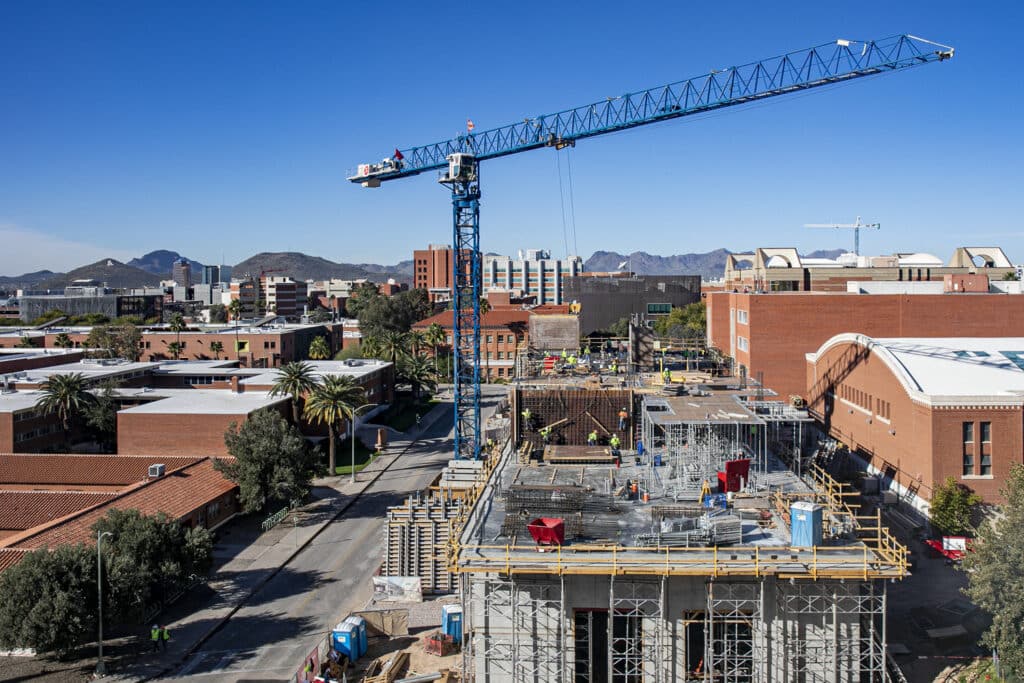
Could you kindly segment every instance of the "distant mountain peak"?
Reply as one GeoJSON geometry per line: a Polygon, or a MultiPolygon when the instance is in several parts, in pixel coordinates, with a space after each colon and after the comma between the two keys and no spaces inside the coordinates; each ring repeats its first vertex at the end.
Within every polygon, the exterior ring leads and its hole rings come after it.
{"type": "Polygon", "coordinates": [[[183,256],[176,251],[166,250],[154,250],[140,257],[132,259],[126,265],[134,267],[155,275],[166,276],[172,272],[173,264],[183,257],[190,265],[192,273],[201,273],[204,264],[183,256]]]}

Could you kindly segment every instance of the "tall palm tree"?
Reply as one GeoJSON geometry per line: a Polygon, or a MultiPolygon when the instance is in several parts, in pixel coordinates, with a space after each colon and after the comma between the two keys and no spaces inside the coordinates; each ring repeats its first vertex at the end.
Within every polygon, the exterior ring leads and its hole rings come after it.
{"type": "Polygon", "coordinates": [[[67,333],[61,332],[55,336],[54,341],[54,345],[59,348],[63,348],[65,349],[73,347],[73,342],[67,333]]]}
{"type": "Polygon", "coordinates": [[[172,355],[175,360],[179,360],[181,351],[181,346],[180,342],[177,341],[167,344],[168,349],[172,355]]]}
{"type": "Polygon", "coordinates": [[[486,314],[491,310],[491,306],[488,299],[481,297],[479,302],[480,314],[486,314]]]}
{"type": "MultiPolygon", "coordinates": [[[[333,477],[336,473],[336,427],[340,427],[341,422],[347,415],[350,423],[354,425],[354,412],[365,400],[365,390],[350,376],[329,375],[324,378],[322,383],[308,397],[305,404],[304,414],[308,420],[328,425],[329,433],[329,474],[333,477]]],[[[354,432],[350,438],[356,438],[354,432]]]]}
{"type": "Polygon", "coordinates": [[[437,323],[432,323],[428,328],[425,334],[425,340],[433,349],[435,377],[438,375],[438,350],[440,346],[446,342],[446,335],[443,327],[437,323]]]}
{"type": "Polygon", "coordinates": [[[437,384],[435,371],[431,366],[430,360],[426,356],[417,354],[404,359],[400,366],[400,375],[402,379],[410,384],[415,398],[418,399],[424,387],[432,391],[436,391],[437,384]]]}
{"type": "Polygon", "coordinates": [[[314,391],[320,385],[313,366],[306,362],[292,362],[284,365],[276,371],[275,381],[270,392],[271,396],[287,395],[291,397],[293,420],[296,426],[300,426],[299,401],[303,396],[314,391]]]}
{"type": "Polygon", "coordinates": [[[376,340],[379,345],[379,351],[385,358],[397,366],[398,360],[408,354],[410,346],[410,338],[409,334],[392,330],[386,330],[376,340]]]}
{"type": "Polygon", "coordinates": [[[210,344],[210,348],[211,352],[215,354],[215,359],[218,360],[220,355],[223,351],[223,346],[222,342],[218,341],[212,341],[210,344]]]}
{"type": "Polygon", "coordinates": [[[52,375],[40,385],[39,389],[42,394],[35,406],[46,414],[56,413],[60,421],[64,434],[65,443],[70,450],[70,430],[74,419],[80,414],[93,399],[92,395],[87,390],[88,383],[86,377],[83,373],[73,373],[52,375]]]}
{"type": "Polygon", "coordinates": [[[326,338],[321,336],[317,336],[311,341],[308,353],[310,359],[315,360],[324,360],[330,357],[330,350],[326,338]]]}
{"type": "Polygon", "coordinates": [[[180,354],[182,347],[180,340],[180,333],[188,328],[181,313],[175,313],[172,317],[169,323],[169,329],[176,334],[175,344],[173,352],[176,360],[177,360],[180,354]]]}
{"type": "Polygon", "coordinates": [[[231,316],[231,320],[234,324],[234,359],[239,360],[239,319],[242,315],[242,299],[231,299],[231,302],[227,304],[227,311],[231,316]]]}

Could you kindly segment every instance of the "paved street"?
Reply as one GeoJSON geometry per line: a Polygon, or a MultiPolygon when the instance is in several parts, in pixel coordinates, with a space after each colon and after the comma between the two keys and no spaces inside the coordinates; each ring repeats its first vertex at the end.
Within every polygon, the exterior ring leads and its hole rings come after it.
{"type": "MultiPolygon", "coordinates": [[[[163,673],[161,680],[231,681],[238,680],[284,680],[293,674],[305,655],[340,617],[363,606],[373,592],[370,579],[382,560],[384,515],[388,506],[399,504],[411,492],[426,487],[451,455],[451,421],[448,413],[433,422],[375,483],[371,484],[342,516],[328,525],[282,569],[246,600],[242,607],[192,654],[186,657],[169,673],[163,673]]],[[[505,395],[502,387],[486,389],[484,416],[489,415],[500,396],[505,395]]],[[[366,471],[359,476],[367,480],[373,475],[366,471]]],[[[286,536],[279,541],[287,547],[286,536]]]]}

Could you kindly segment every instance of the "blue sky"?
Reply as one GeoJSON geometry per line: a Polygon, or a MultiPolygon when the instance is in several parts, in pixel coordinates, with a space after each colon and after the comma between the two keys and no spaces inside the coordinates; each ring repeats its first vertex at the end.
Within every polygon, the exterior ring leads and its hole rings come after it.
{"type": "Polygon", "coordinates": [[[947,259],[956,245],[1001,244],[1014,261],[1024,261],[1023,80],[1017,67],[1024,4],[1009,2],[794,3],[414,2],[62,2],[7,0],[0,13],[0,274],[67,268],[106,256],[129,258],[157,248],[173,249],[203,262],[236,262],[258,251],[297,250],[340,261],[395,263],[429,242],[450,242],[450,199],[430,173],[367,190],[344,181],[358,163],[381,159],[394,149],[432,142],[460,134],[468,117],[481,129],[840,38],[869,39],[907,32],[957,47],[955,60],[814,92],[583,141],[572,151],[537,150],[483,165],[482,249],[504,253],[531,246],[588,255],[596,249],[667,254],[762,246],[849,247],[852,234],[803,229],[810,222],[881,221],[883,231],[862,233],[863,252],[930,251],[947,259]],[[576,238],[563,229],[563,199],[568,211],[570,163],[576,238]]]}

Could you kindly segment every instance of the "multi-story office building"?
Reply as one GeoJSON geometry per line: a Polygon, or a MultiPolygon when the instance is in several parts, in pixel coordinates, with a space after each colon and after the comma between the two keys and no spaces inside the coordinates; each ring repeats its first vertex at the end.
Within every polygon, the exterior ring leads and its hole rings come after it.
{"type": "Polygon", "coordinates": [[[183,287],[188,290],[192,283],[191,276],[191,265],[186,259],[182,258],[175,261],[172,267],[172,278],[176,285],[183,287]]]}
{"type": "Polygon", "coordinates": [[[516,260],[507,256],[483,256],[483,285],[485,290],[499,289],[507,290],[515,297],[533,297],[536,304],[563,304],[563,285],[566,278],[574,277],[583,272],[583,260],[578,256],[570,256],[563,260],[552,259],[549,251],[538,249],[519,250],[516,260]]]}

